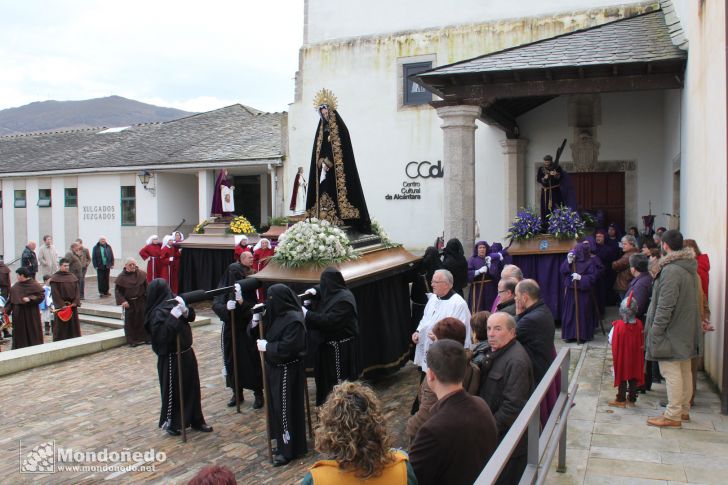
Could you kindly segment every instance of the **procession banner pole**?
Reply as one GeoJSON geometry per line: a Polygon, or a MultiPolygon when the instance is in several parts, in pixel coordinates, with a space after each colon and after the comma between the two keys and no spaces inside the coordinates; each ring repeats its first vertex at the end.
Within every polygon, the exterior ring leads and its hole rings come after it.
{"type": "Polygon", "coordinates": [[[313,434],[312,425],[310,406],[309,398],[308,383],[308,379],[306,376],[304,389],[305,393],[305,401],[308,424],[309,437],[313,440],[314,438],[313,434]]]}
{"type": "Polygon", "coordinates": [[[230,316],[232,339],[232,354],[233,360],[234,382],[235,389],[234,390],[237,413],[240,413],[240,400],[239,391],[240,393],[239,381],[238,366],[236,344],[236,331],[235,314],[235,310],[230,310],[230,316]]]}
{"type": "MultiPolygon", "coordinates": [[[[180,417],[180,422],[183,442],[187,442],[186,433],[186,426],[184,414],[184,404],[182,384],[183,382],[182,375],[181,352],[181,342],[179,332],[176,337],[177,355],[177,369],[178,379],[179,395],[180,417]]],[[[169,385],[172,385],[171,381],[169,385]]]]}
{"type": "MultiPolygon", "coordinates": [[[[577,285],[577,281],[572,278],[574,294],[575,302],[576,329],[577,344],[581,344],[580,334],[579,311],[579,305],[577,285]]],[[[572,274],[576,273],[576,267],[575,260],[572,264],[572,274]]]]}
{"type": "MultiPolygon", "coordinates": [[[[271,436],[269,416],[269,409],[270,399],[267,382],[267,374],[265,364],[264,352],[259,351],[259,354],[261,363],[262,379],[264,399],[264,409],[266,425],[267,446],[269,459],[272,463],[273,459],[271,441],[271,436]]],[[[263,319],[259,320],[259,339],[264,339],[263,319]]]]}

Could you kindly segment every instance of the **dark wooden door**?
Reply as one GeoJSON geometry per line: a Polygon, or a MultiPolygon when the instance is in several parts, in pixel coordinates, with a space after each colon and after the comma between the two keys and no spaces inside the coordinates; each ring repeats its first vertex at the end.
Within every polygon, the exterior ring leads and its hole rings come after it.
{"type": "Polygon", "coordinates": [[[235,189],[234,193],[235,211],[236,215],[244,215],[254,227],[259,228],[261,220],[261,206],[260,175],[255,175],[251,176],[234,176],[235,189]]]}
{"type": "Polygon", "coordinates": [[[594,213],[600,210],[604,213],[604,220],[606,224],[617,222],[623,229],[625,225],[625,181],[623,172],[584,172],[570,174],[576,194],[577,202],[580,210],[587,210],[594,213]]]}

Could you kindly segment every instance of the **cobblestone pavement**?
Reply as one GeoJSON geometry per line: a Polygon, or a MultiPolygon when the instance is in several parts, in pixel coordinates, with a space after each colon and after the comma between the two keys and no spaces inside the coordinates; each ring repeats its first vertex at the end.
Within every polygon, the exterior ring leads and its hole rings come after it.
{"type": "MultiPolygon", "coordinates": [[[[299,483],[306,470],[318,457],[315,451],[285,467],[275,468],[268,464],[263,411],[252,411],[252,393],[246,391],[240,414],[225,406],[230,396],[221,375],[220,326],[216,323],[194,329],[194,347],[198,358],[202,390],[202,406],[206,421],[214,427],[214,433],[189,432],[186,445],[180,438],[168,436],[157,427],[160,404],[160,394],[156,370],[156,357],[149,346],[115,348],[104,352],[26,371],[0,379],[0,418],[4,429],[0,436],[0,450],[6,458],[0,462],[1,483],[52,483],[57,484],[96,483],[110,479],[117,482],[185,483],[206,464],[221,464],[233,469],[240,484],[274,484],[299,483]],[[156,471],[116,473],[112,472],[70,471],[33,475],[19,473],[21,440],[23,458],[31,448],[53,439],[57,447],[85,451],[155,450],[166,453],[167,460],[156,465],[156,471]]],[[[404,425],[418,382],[418,372],[410,364],[395,375],[377,382],[374,387],[383,401],[396,446],[404,446],[404,425]]],[[[316,395],[312,377],[309,384],[311,398],[316,395]]]]}

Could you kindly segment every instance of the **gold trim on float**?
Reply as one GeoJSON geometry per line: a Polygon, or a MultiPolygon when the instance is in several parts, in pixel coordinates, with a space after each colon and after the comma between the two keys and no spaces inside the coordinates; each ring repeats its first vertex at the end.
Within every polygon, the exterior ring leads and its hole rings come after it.
{"type": "Polygon", "coordinates": [[[408,349],[397,361],[385,364],[379,364],[371,366],[366,368],[360,373],[360,377],[365,373],[371,370],[386,368],[390,368],[401,364],[404,359],[407,359],[410,353],[409,347],[408,349]]]}

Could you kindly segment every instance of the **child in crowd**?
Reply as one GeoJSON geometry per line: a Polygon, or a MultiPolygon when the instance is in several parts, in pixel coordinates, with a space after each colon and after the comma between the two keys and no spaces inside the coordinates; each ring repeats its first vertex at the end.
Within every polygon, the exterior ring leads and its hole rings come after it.
{"type": "Polygon", "coordinates": [[[627,402],[636,403],[638,386],[644,385],[644,342],[643,323],[636,317],[637,309],[637,304],[631,292],[621,303],[620,308],[621,319],[613,322],[609,337],[612,348],[614,375],[614,386],[618,388],[616,399],[608,403],[611,406],[624,408],[627,402]]]}
{"type": "Polygon", "coordinates": [[[44,323],[44,333],[46,336],[50,335],[51,329],[51,322],[53,319],[53,313],[52,315],[53,306],[50,283],[51,275],[43,275],[43,287],[45,294],[45,298],[39,305],[41,312],[42,319],[44,323]]]}

